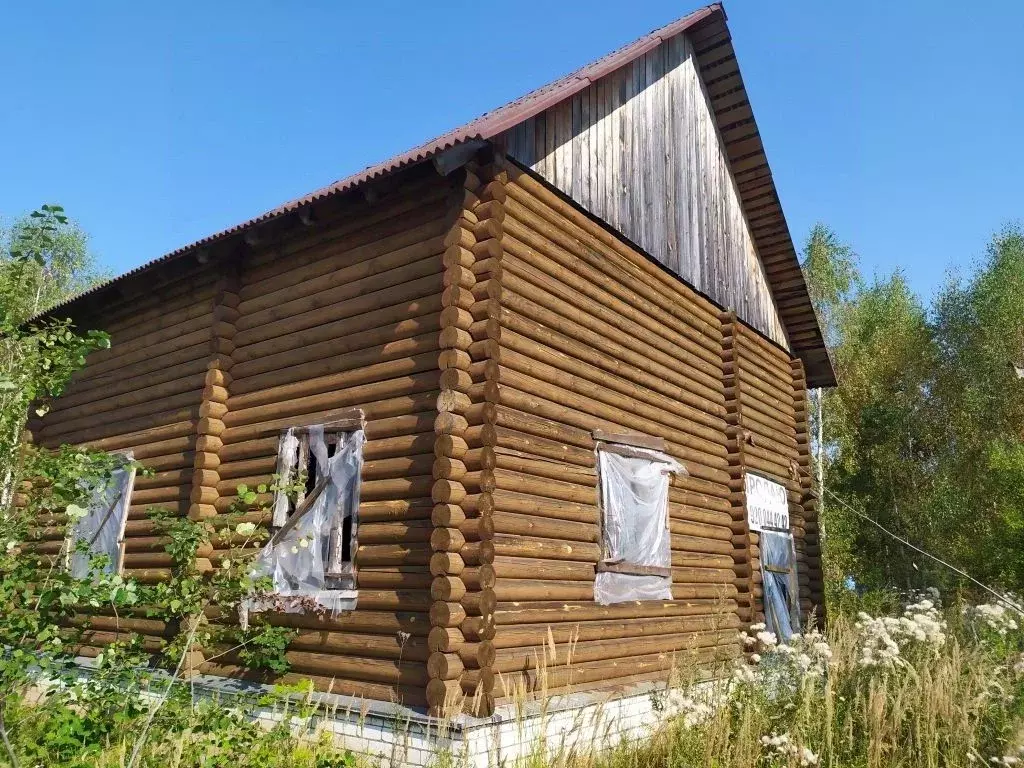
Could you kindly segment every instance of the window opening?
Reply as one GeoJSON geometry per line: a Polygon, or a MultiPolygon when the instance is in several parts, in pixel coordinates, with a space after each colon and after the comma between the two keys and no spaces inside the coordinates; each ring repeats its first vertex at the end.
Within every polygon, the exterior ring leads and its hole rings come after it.
{"type": "Polygon", "coordinates": [[[637,435],[616,435],[595,431],[602,551],[594,587],[595,601],[602,604],[639,600],[671,600],[671,544],[669,530],[669,483],[671,474],[685,471],[681,464],[664,452],[664,440],[637,435]]]}
{"type": "Polygon", "coordinates": [[[274,500],[270,539],[257,558],[253,576],[273,579],[273,593],[247,601],[242,619],[245,625],[248,612],[266,610],[301,612],[308,610],[338,612],[355,608],[358,595],[355,554],[358,550],[358,507],[363,445],[365,441],[362,412],[356,416],[326,424],[289,428],[280,435],[277,470],[279,487],[274,500]]]}
{"type": "Polygon", "coordinates": [[[765,618],[768,629],[776,634],[780,641],[787,642],[800,626],[798,599],[799,594],[793,537],[791,533],[772,530],[762,530],[760,534],[760,557],[765,618]]]}
{"type": "Polygon", "coordinates": [[[107,560],[102,569],[102,573],[120,573],[123,567],[124,555],[124,535],[136,471],[132,452],[117,454],[121,464],[112,471],[111,475],[89,490],[89,503],[86,515],[73,526],[69,534],[66,564],[71,575],[76,578],[86,578],[90,573],[92,560],[97,556],[106,555],[107,560]]]}
{"type": "Polygon", "coordinates": [[[762,599],[766,626],[782,641],[788,641],[794,632],[799,631],[799,594],[794,542],[790,527],[788,494],[785,485],[765,476],[750,472],[745,472],[744,483],[748,527],[759,534],[760,566],[762,581],[762,599]]]}

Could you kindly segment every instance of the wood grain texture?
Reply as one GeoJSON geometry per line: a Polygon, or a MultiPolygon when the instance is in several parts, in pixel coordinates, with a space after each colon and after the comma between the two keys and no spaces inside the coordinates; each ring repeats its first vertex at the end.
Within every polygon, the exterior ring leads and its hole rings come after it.
{"type": "Polygon", "coordinates": [[[507,131],[501,138],[509,155],[529,167],[707,295],[783,346],[789,346],[752,234],[693,47],[686,35],[679,35],[565,101],[507,131]]]}

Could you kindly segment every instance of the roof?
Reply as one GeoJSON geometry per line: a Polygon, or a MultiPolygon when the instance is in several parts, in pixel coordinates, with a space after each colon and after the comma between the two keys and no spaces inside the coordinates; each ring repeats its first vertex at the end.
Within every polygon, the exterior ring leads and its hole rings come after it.
{"type": "Polygon", "coordinates": [[[809,386],[835,386],[835,375],[812,305],[738,69],[722,3],[716,3],[697,10],[561,78],[423,144],[275,208],[246,221],[186,245],[74,297],[44,313],[49,314],[122,281],[330,197],[352,191],[362,185],[430,159],[451,148],[474,140],[489,140],[556,105],[684,31],[692,36],[700,66],[740,193],[741,200],[781,318],[795,354],[804,361],[809,386]]]}

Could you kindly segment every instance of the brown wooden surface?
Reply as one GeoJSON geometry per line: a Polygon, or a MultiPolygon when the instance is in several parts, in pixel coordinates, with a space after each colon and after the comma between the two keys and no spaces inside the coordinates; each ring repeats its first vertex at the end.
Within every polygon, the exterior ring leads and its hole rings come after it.
{"type": "Polygon", "coordinates": [[[560,104],[504,134],[509,153],[624,234],[678,274],[725,306],[735,307],[742,318],[784,344],[787,338],[777,316],[764,266],[760,262],[752,228],[744,214],[741,193],[731,171],[728,151],[717,129],[717,122],[691,40],[680,34],[560,104]]]}
{"type": "MultiPolygon", "coordinates": [[[[220,523],[237,502],[236,487],[266,482],[275,469],[278,433],[289,426],[327,422],[359,407],[365,412],[367,434],[359,512],[359,605],[354,612],[336,617],[270,616],[269,621],[300,630],[289,654],[294,672],[333,690],[431,707],[439,715],[466,699],[477,714],[487,714],[501,693],[495,671],[536,687],[536,666],[523,661],[554,643],[552,687],[609,685],[667,676],[673,655],[690,649],[709,662],[739,652],[732,632],[756,613],[758,540],[743,527],[742,472],[751,467],[779,477],[789,487],[804,604],[820,604],[820,559],[814,501],[810,493],[803,373],[786,352],[737,321],[722,320],[717,307],[513,165],[483,157],[446,179],[417,177],[372,204],[351,205],[288,238],[261,242],[240,258],[237,285],[225,286],[219,268],[204,268],[193,295],[182,282],[160,290],[161,301],[137,296],[138,323],[128,305],[112,308],[116,349],[96,355],[48,417],[33,423],[41,443],[86,442],[105,450],[132,448],[156,473],[137,482],[126,529],[126,565],[147,582],[169,577],[171,563],[145,512],[151,503],[220,523]],[[689,473],[672,479],[668,514],[674,601],[596,606],[592,583],[601,557],[594,454],[595,436],[640,435],[682,463],[689,473]],[[579,642],[580,672],[567,672],[568,644],[579,642]]],[[[244,541],[232,536],[199,554],[213,568],[244,541]]],[[[60,515],[51,516],[40,528],[40,546],[59,547],[60,515]]],[[[202,670],[243,675],[235,657],[219,657],[202,670]]],[[[94,626],[90,649],[117,635],[108,617],[94,626]]],[[[267,526],[269,516],[254,511],[241,519],[267,526]]],[[[138,625],[153,640],[167,629],[138,625]]],[[[211,609],[213,621],[233,621],[211,609]]]]}

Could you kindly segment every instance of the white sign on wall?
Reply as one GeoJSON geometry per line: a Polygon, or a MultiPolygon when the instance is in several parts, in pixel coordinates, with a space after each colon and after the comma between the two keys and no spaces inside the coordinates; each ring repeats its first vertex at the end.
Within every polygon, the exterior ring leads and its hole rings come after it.
{"type": "Polygon", "coordinates": [[[790,530],[787,492],[785,486],[749,472],[745,476],[745,485],[748,525],[751,530],[762,530],[766,528],[790,530]]]}

